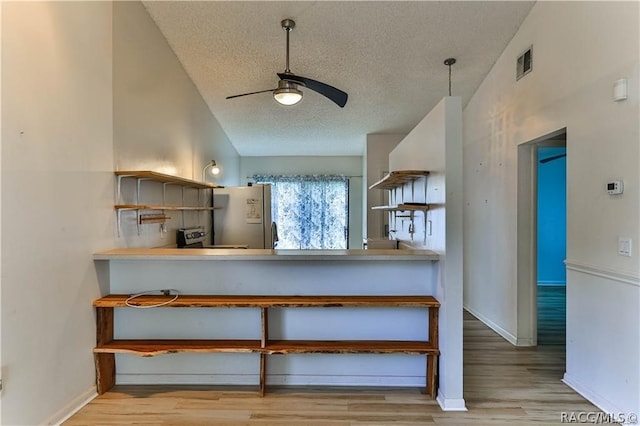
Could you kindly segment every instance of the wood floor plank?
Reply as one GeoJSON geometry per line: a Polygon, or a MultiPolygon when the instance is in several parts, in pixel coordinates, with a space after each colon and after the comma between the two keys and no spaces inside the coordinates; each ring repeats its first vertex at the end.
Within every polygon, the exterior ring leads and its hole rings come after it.
{"type": "Polygon", "coordinates": [[[110,425],[149,425],[168,426],[227,425],[324,425],[338,426],[439,424],[444,425],[545,425],[560,424],[561,412],[600,411],[561,381],[565,369],[565,348],[562,344],[542,345],[536,348],[516,348],[465,311],[464,316],[464,395],[468,412],[443,412],[438,405],[418,388],[338,388],[304,387],[271,388],[265,397],[260,397],[255,387],[171,386],[116,386],[87,405],[65,422],[63,426],[110,425]]]}

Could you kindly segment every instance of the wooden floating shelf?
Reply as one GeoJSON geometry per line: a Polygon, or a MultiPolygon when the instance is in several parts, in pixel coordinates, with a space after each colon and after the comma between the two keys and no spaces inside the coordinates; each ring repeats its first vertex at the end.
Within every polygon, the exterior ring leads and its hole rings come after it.
{"type": "Polygon", "coordinates": [[[209,211],[213,210],[220,209],[220,207],[214,207],[192,206],[177,206],[155,205],[147,205],[125,204],[117,205],[114,206],[116,210],[159,210],[182,211],[209,211]]]}
{"type": "Polygon", "coordinates": [[[117,179],[116,192],[116,203],[121,202],[122,181],[125,179],[135,179],[137,186],[136,194],[134,204],[116,204],[114,207],[116,212],[118,236],[120,236],[121,224],[121,216],[123,211],[135,211],[138,236],[141,232],[141,225],[147,224],[158,223],[164,224],[169,217],[162,218],[163,215],[157,214],[153,217],[149,214],[141,215],[139,211],[146,210],[175,211],[181,211],[184,223],[184,212],[189,211],[196,212],[211,211],[217,209],[213,207],[186,205],[177,206],[173,205],[155,205],[141,204],[141,198],[142,182],[146,180],[158,184],[162,184],[162,201],[164,204],[166,189],[166,185],[176,185],[181,187],[182,193],[182,198],[184,203],[185,188],[196,189],[198,197],[198,202],[193,201],[190,203],[200,204],[200,190],[212,190],[216,188],[223,188],[223,186],[207,183],[147,170],[139,170],[133,171],[129,170],[127,171],[115,171],[114,173],[117,179]]]}
{"type": "Polygon", "coordinates": [[[371,185],[368,189],[393,189],[405,183],[413,181],[421,177],[427,176],[429,173],[428,171],[420,170],[403,170],[401,171],[393,171],[389,173],[383,178],[379,181],[371,185]]]}
{"type": "Polygon", "coordinates": [[[397,211],[425,211],[429,210],[429,204],[399,204],[392,206],[373,206],[371,210],[397,211]]]}
{"type": "Polygon", "coordinates": [[[222,188],[223,186],[216,185],[210,183],[197,181],[165,174],[151,171],[115,171],[116,176],[137,178],[140,179],[149,179],[158,182],[202,189],[222,188]]]}

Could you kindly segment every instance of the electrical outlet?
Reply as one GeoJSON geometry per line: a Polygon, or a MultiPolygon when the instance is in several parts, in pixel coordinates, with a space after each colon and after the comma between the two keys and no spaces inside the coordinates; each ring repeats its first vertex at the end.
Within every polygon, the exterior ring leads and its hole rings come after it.
{"type": "Polygon", "coordinates": [[[632,238],[620,237],[618,239],[618,254],[622,256],[624,256],[631,257],[632,253],[632,238]]]}

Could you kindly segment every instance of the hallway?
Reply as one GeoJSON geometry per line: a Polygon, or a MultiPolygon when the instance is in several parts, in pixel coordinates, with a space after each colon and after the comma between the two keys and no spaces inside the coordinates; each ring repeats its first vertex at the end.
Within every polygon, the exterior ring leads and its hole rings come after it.
{"type": "Polygon", "coordinates": [[[561,413],[600,411],[596,407],[576,393],[561,381],[565,370],[565,346],[554,339],[555,343],[532,348],[515,347],[487,327],[466,311],[464,317],[464,378],[465,399],[469,410],[463,417],[468,420],[472,419],[479,424],[560,424],[561,413]]]}

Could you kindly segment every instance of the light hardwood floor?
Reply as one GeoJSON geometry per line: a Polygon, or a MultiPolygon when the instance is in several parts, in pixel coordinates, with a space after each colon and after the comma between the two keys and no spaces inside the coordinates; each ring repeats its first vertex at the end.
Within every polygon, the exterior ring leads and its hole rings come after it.
{"type": "Polygon", "coordinates": [[[468,412],[442,412],[437,403],[414,389],[271,389],[263,399],[256,392],[223,390],[207,387],[186,387],[118,386],[94,400],[65,422],[64,426],[87,425],[223,425],[230,424],[293,425],[410,425],[434,424],[465,425],[561,424],[561,412],[599,411],[560,381],[564,372],[564,346],[558,344],[533,348],[516,348],[504,340],[471,315],[464,313],[464,395],[468,408],[468,412]]]}

